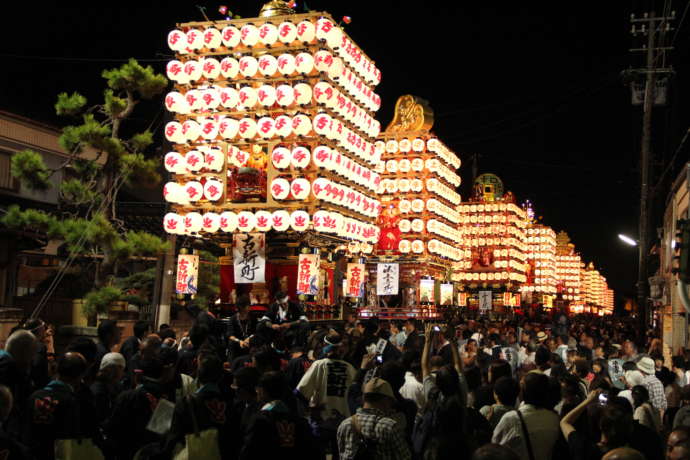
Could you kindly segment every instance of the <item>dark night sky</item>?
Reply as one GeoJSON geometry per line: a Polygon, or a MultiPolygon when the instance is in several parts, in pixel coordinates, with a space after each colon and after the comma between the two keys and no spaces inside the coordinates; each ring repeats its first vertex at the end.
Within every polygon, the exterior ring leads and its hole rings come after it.
{"type": "MultiPolygon", "coordinates": [[[[618,292],[633,294],[637,259],[636,250],[619,244],[617,233],[637,234],[640,109],[630,107],[630,96],[619,75],[622,70],[638,63],[631,57],[630,14],[648,11],[650,1],[566,2],[433,1],[421,2],[377,1],[336,2],[309,0],[310,9],[328,11],[335,17],[352,16],[347,31],[384,72],[379,90],[384,102],[378,117],[386,126],[398,95],[411,93],[428,99],[436,112],[435,132],[464,159],[461,175],[467,184],[471,179],[471,154],[480,154],[479,171],[497,173],[520,200],[531,199],[546,224],[568,232],[585,259],[594,261],[618,292]]],[[[160,59],[170,55],[165,36],[175,23],[202,19],[195,5],[206,5],[211,19],[219,19],[218,2],[120,2],[16,2],[5,22],[5,38],[0,45],[2,63],[0,108],[54,124],[58,123],[52,108],[57,92],[79,90],[95,102],[101,88],[100,71],[118,64],[107,61],[127,58],[160,59]],[[36,27],[25,26],[31,18],[36,27]]],[[[681,97],[687,84],[690,41],[690,12],[675,40],[676,50],[669,57],[677,72],[671,107],[655,111],[655,151],[659,162],[675,150],[682,133],[690,124],[690,112],[681,97]]],[[[255,16],[262,2],[245,0],[226,4],[241,17],[255,16]]],[[[160,127],[162,101],[142,106],[135,115],[147,124],[155,117],[160,127]]],[[[676,0],[673,5],[679,21],[687,2],[676,0]]],[[[163,72],[163,61],[150,63],[163,72]]],[[[662,204],[667,191],[660,192],[662,204]]]]}

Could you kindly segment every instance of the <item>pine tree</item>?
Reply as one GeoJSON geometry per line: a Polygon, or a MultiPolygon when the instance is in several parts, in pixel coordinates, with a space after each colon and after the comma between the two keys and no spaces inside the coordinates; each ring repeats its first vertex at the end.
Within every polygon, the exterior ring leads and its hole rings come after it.
{"type": "Polygon", "coordinates": [[[56,173],[63,172],[63,179],[59,186],[59,202],[57,212],[53,213],[11,206],[1,221],[7,227],[18,230],[28,228],[44,232],[48,238],[63,240],[70,256],[81,257],[79,266],[93,277],[94,289],[85,296],[85,313],[90,314],[107,309],[111,302],[120,298],[124,295],[113,279],[119,267],[132,256],[158,255],[165,250],[165,242],[156,236],[145,232],[127,230],[117,218],[116,205],[118,193],[124,185],[156,184],[160,179],[157,169],[160,159],[147,157],[146,150],[153,142],[152,131],[146,130],[125,139],[123,132],[124,126],[141,100],[154,98],[166,88],[168,81],[149,66],[144,67],[132,59],[119,68],[103,71],[102,76],[106,81],[102,104],[88,106],[86,98],[78,93],[59,93],[55,107],[58,115],[73,118],[75,123],[64,128],[58,142],[68,155],[67,159],[55,169],[49,168],[39,153],[27,150],[14,154],[11,165],[12,173],[26,187],[33,190],[46,190],[52,186],[50,179],[56,173]]]}

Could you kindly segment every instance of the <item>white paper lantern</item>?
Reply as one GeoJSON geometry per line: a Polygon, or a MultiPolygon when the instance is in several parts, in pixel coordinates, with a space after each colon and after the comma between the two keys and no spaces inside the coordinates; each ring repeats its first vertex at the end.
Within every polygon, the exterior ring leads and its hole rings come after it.
{"type": "Polygon", "coordinates": [[[409,220],[407,219],[401,219],[398,224],[398,227],[400,231],[404,233],[408,233],[409,232],[411,228],[411,224],[409,220]]]}
{"type": "Polygon", "coordinates": [[[333,55],[329,51],[325,50],[319,50],[314,55],[314,65],[317,71],[322,72],[327,72],[333,63],[333,55]]]}
{"type": "Polygon", "coordinates": [[[424,151],[425,145],[424,139],[416,138],[412,141],[412,150],[416,152],[420,152],[424,151]]]}
{"type": "Polygon", "coordinates": [[[221,32],[217,29],[212,27],[206,29],[203,33],[203,42],[204,46],[208,49],[216,49],[220,47],[222,43],[222,39],[221,32]]]}
{"type": "Polygon", "coordinates": [[[224,157],[223,152],[219,149],[215,149],[207,147],[198,147],[204,154],[204,160],[205,166],[208,170],[219,171],[223,168],[224,161],[224,157]]]}
{"type": "Polygon", "coordinates": [[[204,197],[210,201],[216,201],[220,199],[223,194],[223,185],[220,181],[213,179],[205,181],[207,182],[204,185],[204,197]]]}
{"type": "Polygon", "coordinates": [[[399,192],[404,193],[408,193],[410,190],[410,181],[407,179],[399,179],[398,182],[398,188],[399,192]]]}
{"type": "Polygon", "coordinates": [[[191,111],[196,111],[200,110],[203,106],[204,102],[202,98],[202,92],[196,89],[192,89],[187,91],[184,96],[188,106],[191,111]]]}
{"type": "Polygon", "coordinates": [[[276,135],[283,138],[288,137],[292,132],[292,120],[289,116],[283,115],[279,115],[275,120],[274,126],[276,131],[276,135]]]}
{"type": "Polygon", "coordinates": [[[328,77],[333,80],[343,85],[347,85],[346,80],[342,76],[346,69],[344,64],[341,58],[335,57],[333,60],[333,62],[328,70],[328,77]]]}
{"type": "Polygon", "coordinates": [[[291,186],[291,193],[294,199],[300,200],[304,200],[308,197],[311,190],[311,184],[307,179],[303,178],[297,178],[292,181],[291,186]]]}
{"type": "Polygon", "coordinates": [[[278,26],[278,37],[279,41],[285,44],[289,44],[293,42],[297,37],[297,26],[291,22],[285,21],[278,26]]]}
{"type": "Polygon", "coordinates": [[[305,75],[310,74],[314,68],[314,59],[312,55],[308,53],[304,52],[296,55],[295,60],[297,74],[298,73],[305,75]]]}
{"type": "Polygon", "coordinates": [[[220,228],[220,215],[212,212],[208,212],[203,215],[202,230],[209,233],[213,233],[217,232],[220,228]]]}
{"type": "Polygon", "coordinates": [[[289,228],[290,220],[290,216],[288,212],[284,210],[274,211],[271,215],[270,220],[271,226],[274,230],[279,231],[284,231],[289,228]]]}
{"type": "Polygon", "coordinates": [[[235,59],[231,57],[225,57],[220,61],[221,74],[224,78],[229,79],[235,79],[239,72],[239,62],[235,59]]]}
{"type": "Polygon", "coordinates": [[[182,188],[178,183],[174,182],[169,182],[164,185],[163,192],[164,199],[169,202],[174,203],[178,203],[182,196],[184,192],[182,188]]]}
{"type": "Polygon", "coordinates": [[[256,223],[256,219],[255,215],[251,212],[247,211],[240,211],[237,216],[237,226],[238,230],[245,232],[250,232],[255,229],[256,223]]]}
{"type": "Polygon", "coordinates": [[[192,212],[183,216],[184,228],[184,233],[188,234],[200,232],[203,224],[203,218],[201,214],[197,212],[192,212]]]}
{"type": "Polygon", "coordinates": [[[413,240],[411,244],[411,248],[412,252],[418,254],[423,252],[424,250],[424,244],[422,240],[413,240]]]}
{"type": "Polygon", "coordinates": [[[329,101],[335,98],[335,93],[333,87],[328,83],[324,81],[320,81],[314,85],[313,96],[314,94],[314,99],[318,104],[322,104],[326,105],[329,101]]]}
{"type": "Polygon", "coordinates": [[[424,168],[424,162],[425,161],[420,158],[414,158],[411,162],[411,167],[413,171],[418,172],[422,171],[424,168]]]}
{"type": "Polygon", "coordinates": [[[276,74],[278,67],[278,61],[273,55],[267,54],[259,57],[258,64],[259,70],[262,75],[270,77],[276,74]]]}
{"type": "Polygon", "coordinates": [[[258,101],[258,97],[256,91],[253,87],[249,86],[245,86],[240,89],[238,93],[239,101],[238,108],[251,109],[255,107],[258,101]]]}
{"type": "Polygon", "coordinates": [[[186,77],[183,71],[183,65],[180,61],[176,60],[172,60],[167,63],[166,68],[166,74],[168,79],[177,82],[181,83],[185,83],[186,77]]]}
{"type": "Polygon", "coordinates": [[[239,132],[240,136],[244,139],[253,139],[256,135],[257,128],[255,120],[251,118],[242,118],[239,123],[239,132]]]}
{"type": "Polygon", "coordinates": [[[411,245],[409,240],[400,240],[398,244],[398,250],[402,253],[409,253],[411,249],[411,245]]]}
{"type": "Polygon", "coordinates": [[[169,32],[167,42],[171,50],[176,51],[181,51],[186,45],[186,34],[181,31],[176,29],[169,32]]]}
{"type": "Polygon", "coordinates": [[[262,85],[257,92],[257,98],[260,105],[264,107],[270,107],[274,105],[276,101],[276,91],[274,87],[269,85],[262,85]]]}
{"type": "Polygon", "coordinates": [[[201,98],[203,102],[203,108],[207,111],[212,111],[216,109],[220,104],[221,102],[219,90],[215,88],[209,88],[201,91],[201,98]]]}
{"type": "Polygon", "coordinates": [[[255,46],[259,40],[259,31],[257,27],[252,24],[247,24],[242,26],[240,30],[242,43],[244,46],[251,47],[255,46]]]}
{"type": "Polygon", "coordinates": [[[425,228],[424,221],[421,219],[413,219],[411,223],[411,230],[416,233],[420,233],[424,231],[424,226],[425,228]]]}
{"type": "Polygon", "coordinates": [[[310,160],[310,151],[305,147],[301,146],[297,146],[292,150],[291,155],[291,163],[293,167],[300,169],[306,168],[309,164],[310,160]]]}
{"type": "Polygon", "coordinates": [[[188,81],[194,82],[200,79],[202,75],[203,70],[201,65],[198,61],[190,60],[185,63],[183,69],[184,74],[185,74],[188,81]]]}
{"type": "Polygon", "coordinates": [[[252,56],[243,56],[239,61],[239,70],[242,75],[247,78],[251,78],[255,76],[258,70],[258,61],[252,56]]]}
{"type": "Polygon", "coordinates": [[[386,151],[389,153],[397,153],[398,151],[398,142],[395,140],[389,140],[386,144],[386,151]]]}
{"type": "Polygon", "coordinates": [[[233,212],[229,211],[225,211],[220,214],[220,229],[225,232],[232,232],[236,230],[237,226],[237,215],[233,212]]]}
{"type": "Polygon", "coordinates": [[[275,136],[275,121],[270,117],[261,117],[257,122],[257,132],[260,138],[265,139],[269,139],[275,136]]]}
{"type": "Polygon", "coordinates": [[[186,120],[182,126],[182,132],[186,141],[189,142],[196,142],[201,135],[201,127],[196,121],[192,120],[186,120]]]}
{"type": "Polygon", "coordinates": [[[261,232],[265,232],[271,229],[272,223],[272,217],[270,212],[262,210],[255,212],[256,224],[255,229],[261,232]]]}
{"type": "Polygon", "coordinates": [[[295,103],[299,105],[306,105],[311,103],[312,99],[312,91],[311,86],[305,83],[297,83],[293,88],[295,103]]]}
{"type": "Polygon", "coordinates": [[[387,179],[385,185],[385,187],[386,193],[390,194],[394,194],[398,191],[397,180],[393,179],[387,179]]]}
{"type": "Polygon", "coordinates": [[[294,230],[300,232],[305,231],[308,227],[310,222],[310,218],[308,212],[301,210],[293,211],[290,215],[290,227],[294,230]]]}
{"type": "Polygon", "coordinates": [[[221,73],[221,64],[217,59],[208,57],[203,59],[201,63],[202,67],[202,76],[210,80],[217,80],[221,73]]]}
{"type": "Polygon", "coordinates": [[[312,217],[312,221],[314,230],[320,232],[329,232],[330,230],[328,226],[327,226],[331,219],[329,211],[320,210],[316,211],[312,217]]]}
{"type": "Polygon", "coordinates": [[[188,105],[184,96],[178,92],[174,91],[167,94],[165,98],[165,105],[168,111],[176,113],[188,113],[189,109],[188,105]]]}
{"type": "Polygon", "coordinates": [[[305,20],[300,22],[297,26],[297,39],[304,43],[310,43],[314,41],[316,34],[316,29],[315,24],[308,20],[305,20]]]}
{"type": "Polygon", "coordinates": [[[227,26],[221,31],[223,45],[230,49],[237,47],[239,45],[241,37],[241,33],[236,27],[232,26],[227,26]]]}
{"type": "Polygon", "coordinates": [[[164,217],[163,221],[163,225],[166,232],[172,234],[184,234],[184,225],[183,218],[179,214],[173,213],[167,213],[164,217]]]}
{"type": "Polygon", "coordinates": [[[181,174],[185,172],[185,164],[184,157],[180,153],[172,151],[166,154],[164,158],[164,162],[166,170],[172,173],[181,174]]]}
{"type": "Polygon", "coordinates": [[[417,193],[421,192],[423,188],[423,184],[422,180],[418,179],[412,179],[410,183],[410,187],[413,192],[417,193]]]}
{"type": "Polygon", "coordinates": [[[292,130],[295,135],[300,136],[305,136],[310,133],[312,128],[311,121],[308,116],[299,114],[292,118],[292,130]]]}
{"type": "Polygon", "coordinates": [[[285,179],[280,177],[273,179],[270,189],[272,197],[277,200],[283,200],[287,198],[290,192],[290,183],[285,179]]]}
{"type": "Polygon", "coordinates": [[[182,131],[182,125],[175,121],[166,123],[165,131],[165,135],[167,140],[174,143],[180,144],[185,142],[185,137],[182,131]]]}
{"type": "Polygon", "coordinates": [[[290,164],[292,156],[290,150],[284,147],[276,147],[272,152],[271,156],[271,160],[274,167],[278,169],[283,169],[287,168],[290,164]]]}
{"type": "Polygon", "coordinates": [[[409,172],[411,168],[411,163],[409,159],[400,159],[398,163],[398,168],[400,172],[405,173],[409,172]]]}
{"type": "Polygon", "coordinates": [[[331,184],[330,180],[320,177],[315,179],[311,186],[312,192],[315,198],[320,200],[324,200],[327,195],[329,188],[331,184]]]}
{"type": "Polygon", "coordinates": [[[201,137],[206,140],[214,140],[218,136],[219,128],[218,123],[212,119],[205,119],[200,123],[201,131],[201,137]]]}
{"type": "Polygon", "coordinates": [[[331,122],[331,118],[328,114],[324,113],[320,113],[315,115],[312,122],[314,133],[315,131],[318,135],[325,136],[330,130],[331,122]]]}
{"type": "Polygon", "coordinates": [[[331,149],[326,146],[320,145],[313,149],[312,156],[314,165],[320,168],[328,168],[330,162],[331,154],[331,149]]]}
{"type": "Polygon", "coordinates": [[[408,153],[411,149],[412,148],[412,144],[410,140],[406,138],[400,140],[398,146],[400,152],[408,153]]]}
{"type": "Polygon", "coordinates": [[[222,106],[229,109],[234,109],[239,103],[239,95],[238,91],[234,88],[226,87],[222,87],[219,92],[219,96],[222,106]]]}
{"type": "Polygon", "coordinates": [[[275,43],[278,39],[278,30],[276,26],[270,23],[265,23],[259,27],[259,42],[269,47],[275,43]]]}
{"type": "Polygon", "coordinates": [[[403,199],[398,202],[398,207],[401,213],[405,214],[410,212],[411,208],[411,204],[409,200],[403,199]]]}
{"type": "Polygon", "coordinates": [[[203,187],[200,182],[194,181],[190,181],[185,184],[183,188],[186,194],[186,199],[191,202],[195,202],[202,198],[203,194],[203,187]]]}
{"type": "Polygon", "coordinates": [[[288,107],[294,103],[294,91],[293,87],[289,85],[284,84],[276,87],[276,100],[279,105],[283,107],[288,107]]]}
{"type": "Polygon", "coordinates": [[[395,159],[391,159],[386,162],[386,170],[391,173],[396,173],[398,169],[398,164],[396,160],[395,159]]]}
{"type": "Polygon", "coordinates": [[[203,48],[203,35],[201,31],[197,29],[191,29],[186,32],[186,48],[193,50],[197,50],[203,48]]]}
{"type": "Polygon", "coordinates": [[[286,53],[278,56],[278,69],[281,74],[285,76],[291,76],[295,71],[295,57],[291,54],[286,53]]]}
{"type": "Polygon", "coordinates": [[[219,134],[225,139],[234,139],[237,135],[239,131],[239,123],[236,119],[230,118],[223,118],[219,123],[219,134]]]}
{"type": "Polygon", "coordinates": [[[185,161],[186,169],[193,172],[199,171],[204,165],[204,158],[201,152],[196,150],[192,150],[187,152],[185,156],[185,161]]]}

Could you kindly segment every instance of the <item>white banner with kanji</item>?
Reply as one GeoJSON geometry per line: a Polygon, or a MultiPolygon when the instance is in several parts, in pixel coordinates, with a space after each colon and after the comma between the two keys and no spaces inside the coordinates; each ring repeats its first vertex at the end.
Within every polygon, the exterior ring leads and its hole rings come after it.
{"type": "Polygon", "coordinates": [[[442,283],[440,286],[440,300],[441,298],[440,305],[453,305],[453,283],[442,283]]]}
{"type": "Polygon", "coordinates": [[[347,282],[346,297],[352,297],[359,298],[363,297],[365,274],[365,264],[349,263],[347,264],[346,281],[347,282]]]}
{"type": "Polygon", "coordinates": [[[198,277],[199,255],[183,254],[178,255],[176,275],[176,294],[196,294],[198,287],[198,277]]]}
{"type": "Polygon", "coordinates": [[[319,291],[319,270],[320,258],[318,254],[300,254],[298,260],[297,294],[312,295],[317,295],[319,291]]]}
{"type": "Polygon", "coordinates": [[[233,252],[234,280],[235,284],[265,283],[265,278],[266,259],[265,256],[265,233],[238,233],[233,236],[233,252]]]}
{"type": "Polygon", "coordinates": [[[399,264],[379,263],[377,266],[377,295],[397,295],[399,290],[399,264]]]}

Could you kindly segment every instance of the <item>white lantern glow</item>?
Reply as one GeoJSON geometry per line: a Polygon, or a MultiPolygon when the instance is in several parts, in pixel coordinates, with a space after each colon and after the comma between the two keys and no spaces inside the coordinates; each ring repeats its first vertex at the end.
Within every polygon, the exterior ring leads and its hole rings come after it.
{"type": "Polygon", "coordinates": [[[305,83],[298,83],[293,88],[295,103],[299,105],[306,105],[312,102],[312,87],[305,83]]]}
{"type": "Polygon", "coordinates": [[[175,213],[167,213],[164,217],[163,221],[163,225],[166,232],[172,234],[180,234],[184,233],[184,225],[183,220],[181,216],[175,213]]]}
{"type": "Polygon", "coordinates": [[[174,143],[180,144],[185,142],[185,137],[182,129],[182,125],[179,123],[174,121],[166,123],[165,131],[165,135],[167,140],[174,143]]]}
{"type": "Polygon", "coordinates": [[[271,213],[264,210],[260,210],[255,213],[256,221],[255,229],[261,232],[265,232],[271,229],[272,224],[271,213]]]}
{"type": "Polygon", "coordinates": [[[184,233],[188,234],[200,232],[203,224],[203,218],[201,214],[197,212],[192,212],[183,216],[184,228],[184,233]]]}
{"type": "Polygon", "coordinates": [[[251,109],[257,104],[258,98],[256,91],[253,87],[249,86],[245,86],[240,89],[238,94],[239,98],[238,108],[251,109]]]}
{"type": "Polygon", "coordinates": [[[210,233],[216,233],[220,228],[220,216],[216,213],[210,212],[203,215],[202,227],[203,231],[210,233]]]}
{"type": "Polygon", "coordinates": [[[278,67],[278,61],[273,55],[267,54],[259,57],[258,64],[259,70],[262,75],[270,77],[276,74],[278,67]]]}
{"type": "Polygon", "coordinates": [[[308,166],[310,161],[310,151],[305,147],[301,146],[297,146],[292,150],[291,155],[291,163],[294,168],[302,169],[308,166]]]}
{"type": "Polygon", "coordinates": [[[183,156],[179,153],[173,151],[166,154],[164,158],[164,162],[166,170],[172,173],[181,174],[185,172],[185,161],[183,156]]]}
{"type": "Polygon", "coordinates": [[[307,179],[301,178],[297,178],[292,181],[291,186],[291,193],[293,197],[298,200],[304,200],[308,197],[311,190],[311,185],[307,179]]]}
{"type": "Polygon", "coordinates": [[[202,98],[202,92],[196,89],[192,89],[187,91],[184,96],[190,110],[192,111],[196,111],[200,110],[203,106],[204,102],[202,98]]]}
{"type": "Polygon", "coordinates": [[[235,59],[231,57],[225,57],[220,61],[221,75],[228,80],[236,78],[239,72],[239,62],[235,59]]]}
{"type": "Polygon", "coordinates": [[[216,201],[220,199],[223,193],[223,185],[220,181],[213,179],[205,181],[207,182],[204,185],[204,197],[210,201],[216,201]]]}
{"type": "Polygon", "coordinates": [[[189,29],[186,34],[186,40],[187,42],[186,47],[192,50],[197,50],[203,48],[203,36],[202,32],[197,29],[189,29]]]}
{"type": "Polygon", "coordinates": [[[256,135],[257,128],[255,120],[252,118],[242,118],[239,123],[239,132],[240,136],[244,139],[253,139],[256,135]]]}
{"type": "Polygon", "coordinates": [[[202,76],[210,80],[217,80],[221,73],[221,64],[217,59],[208,57],[203,59],[202,64],[202,76]]]}
{"type": "Polygon", "coordinates": [[[294,103],[294,89],[289,85],[284,84],[276,87],[276,100],[279,105],[283,107],[288,107],[294,103]]]}
{"type": "Polygon", "coordinates": [[[312,157],[315,165],[320,168],[328,168],[330,162],[331,154],[331,149],[326,146],[320,145],[315,148],[312,153],[313,153],[312,157]]]}
{"type": "Polygon", "coordinates": [[[272,152],[271,156],[271,160],[274,167],[278,169],[285,169],[290,165],[292,156],[290,150],[284,147],[276,147],[272,152]]]}
{"type": "Polygon", "coordinates": [[[255,215],[251,212],[247,211],[240,211],[237,216],[237,224],[238,230],[245,232],[250,232],[255,229],[256,223],[256,219],[255,215]]]}
{"type": "Polygon", "coordinates": [[[316,29],[315,24],[308,20],[305,20],[300,22],[297,26],[297,39],[304,43],[310,43],[314,41],[316,34],[316,29]]]}
{"type": "Polygon", "coordinates": [[[259,39],[259,31],[257,27],[252,24],[247,24],[242,26],[240,30],[242,44],[247,47],[253,47],[258,43],[259,39]]]}
{"type": "Polygon", "coordinates": [[[239,131],[239,123],[236,119],[230,118],[223,118],[219,123],[219,134],[225,139],[234,139],[237,135],[239,131]]]}
{"type": "Polygon", "coordinates": [[[299,114],[292,118],[292,130],[295,135],[300,136],[305,136],[310,133],[312,128],[311,121],[308,116],[299,114]]]}
{"type": "Polygon", "coordinates": [[[262,139],[269,139],[275,136],[275,121],[270,117],[261,117],[257,122],[257,131],[259,135],[262,139]]]}
{"type": "Polygon", "coordinates": [[[202,75],[202,67],[199,62],[194,60],[190,60],[185,63],[183,69],[184,74],[185,74],[188,81],[194,82],[200,79],[202,75]]]}
{"type": "Polygon", "coordinates": [[[285,44],[289,44],[293,42],[297,37],[297,26],[291,22],[285,21],[278,26],[278,37],[280,41],[285,44]]]}
{"type": "Polygon", "coordinates": [[[295,71],[295,57],[291,54],[286,53],[279,56],[278,59],[278,69],[281,74],[285,76],[291,76],[295,71]]]}
{"type": "Polygon", "coordinates": [[[285,231],[289,228],[290,224],[290,215],[287,211],[283,210],[276,210],[271,215],[271,224],[273,229],[277,231],[285,231]]]}
{"type": "Polygon", "coordinates": [[[232,26],[227,26],[221,32],[223,44],[229,49],[233,49],[239,45],[241,38],[241,33],[236,27],[232,26]]]}
{"type": "Polygon", "coordinates": [[[270,189],[272,197],[277,200],[283,200],[287,198],[290,192],[290,183],[285,179],[280,177],[273,179],[270,189]]]}
{"type": "Polygon", "coordinates": [[[268,47],[272,45],[277,41],[278,37],[278,30],[276,26],[270,23],[265,23],[259,27],[259,42],[268,47]]]}
{"type": "Polygon", "coordinates": [[[225,232],[233,232],[237,227],[237,215],[233,212],[229,211],[225,211],[220,214],[220,229],[225,232]]]}
{"type": "Polygon", "coordinates": [[[186,34],[181,31],[176,29],[169,32],[167,40],[168,45],[172,51],[181,51],[186,45],[186,34]]]}
{"type": "Polygon", "coordinates": [[[409,253],[411,249],[411,244],[409,240],[400,240],[398,244],[398,248],[401,253],[409,253]]]}
{"type": "Polygon", "coordinates": [[[204,165],[204,158],[201,152],[195,150],[191,150],[186,153],[185,157],[185,161],[186,169],[193,172],[199,171],[204,165]]]}
{"type": "Polygon", "coordinates": [[[257,92],[257,96],[259,104],[264,107],[270,107],[274,105],[276,101],[276,91],[274,87],[269,85],[262,85],[257,92]]]}
{"type": "Polygon", "coordinates": [[[186,198],[191,202],[198,201],[203,195],[203,187],[200,182],[195,181],[191,181],[184,184],[184,189],[187,196],[186,198]]]}
{"type": "Polygon", "coordinates": [[[176,60],[172,60],[167,63],[166,68],[166,74],[168,79],[176,82],[183,83],[185,79],[183,69],[183,65],[180,61],[176,60]]]}
{"type": "Polygon", "coordinates": [[[196,121],[192,120],[186,120],[182,126],[182,132],[186,141],[189,142],[196,142],[201,134],[201,127],[196,121]]]}
{"type": "Polygon", "coordinates": [[[216,49],[220,47],[222,43],[222,38],[221,33],[217,28],[212,27],[206,29],[203,33],[203,40],[204,46],[208,49],[216,49]]]}
{"type": "Polygon", "coordinates": [[[325,136],[330,130],[331,118],[328,114],[324,113],[318,113],[313,119],[312,126],[313,124],[313,129],[318,135],[325,136]]]}
{"type": "Polygon", "coordinates": [[[320,200],[324,200],[327,196],[328,190],[331,184],[330,180],[321,177],[314,180],[311,187],[312,191],[315,198],[320,200]]]}
{"type": "Polygon", "coordinates": [[[223,168],[224,161],[224,157],[223,152],[219,149],[214,149],[206,147],[199,147],[199,150],[202,150],[204,154],[204,160],[205,166],[208,170],[219,171],[223,168]]]}
{"type": "Polygon", "coordinates": [[[275,120],[275,125],[276,135],[283,138],[288,137],[292,132],[292,120],[289,116],[285,115],[279,115],[275,120]]]}
{"type": "Polygon", "coordinates": [[[212,119],[205,119],[200,123],[201,131],[201,137],[206,140],[212,140],[216,139],[219,131],[219,127],[217,122],[212,119]]]}
{"type": "Polygon", "coordinates": [[[290,216],[290,227],[294,230],[300,232],[305,231],[308,227],[310,222],[310,218],[308,212],[301,210],[293,211],[290,216]]]}
{"type": "Polygon", "coordinates": [[[255,76],[258,70],[258,61],[252,56],[243,56],[239,61],[239,70],[242,75],[247,78],[251,78],[255,76]]]}
{"type": "Polygon", "coordinates": [[[298,54],[295,58],[296,70],[299,73],[306,75],[310,74],[314,68],[314,59],[312,55],[308,53],[303,52],[298,54]]]}
{"type": "Polygon", "coordinates": [[[178,203],[182,196],[184,192],[182,188],[178,183],[174,182],[169,182],[164,185],[163,190],[163,195],[165,200],[172,203],[178,203]]]}
{"type": "Polygon", "coordinates": [[[165,105],[168,111],[176,113],[188,113],[189,109],[188,105],[184,96],[178,92],[174,91],[167,94],[165,98],[165,105]]]}

